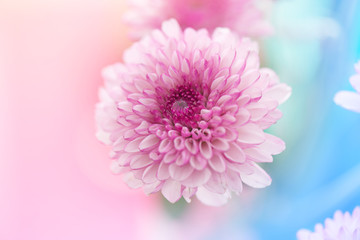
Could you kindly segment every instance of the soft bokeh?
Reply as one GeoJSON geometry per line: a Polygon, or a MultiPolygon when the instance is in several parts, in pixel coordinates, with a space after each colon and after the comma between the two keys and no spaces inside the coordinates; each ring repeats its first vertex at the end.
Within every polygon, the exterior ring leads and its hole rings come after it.
{"type": "Polygon", "coordinates": [[[272,22],[277,33],[264,41],[261,50],[263,54],[263,66],[274,68],[282,80],[293,88],[293,95],[283,106],[284,118],[270,130],[287,141],[287,150],[277,158],[272,165],[262,165],[273,177],[273,184],[265,190],[249,191],[240,197],[235,196],[229,204],[220,208],[205,207],[196,201],[188,205],[182,202],[175,205],[168,204],[157,195],[147,197],[140,191],[128,189],[118,176],[111,175],[109,169],[108,148],[102,145],[95,139],[94,106],[98,99],[97,94],[98,87],[102,85],[100,74],[102,67],[121,60],[122,51],[130,45],[126,29],[121,21],[125,6],[124,0],[77,0],[73,1],[39,0],[1,0],[0,5],[0,229],[0,239],[10,240],[31,239],[174,239],[241,239],[250,240],[295,239],[297,230],[301,228],[312,229],[315,224],[333,215],[334,210],[350,211],[360,204],[360,152],[358,147],[360,140],[360,114],[348,111],[334,104],[332,99],[338,90],[352,90],[348,78],[354,74],[353,64],[360,59],[360,3],[356,0],[310,0],[274,1],[272,22]]]}

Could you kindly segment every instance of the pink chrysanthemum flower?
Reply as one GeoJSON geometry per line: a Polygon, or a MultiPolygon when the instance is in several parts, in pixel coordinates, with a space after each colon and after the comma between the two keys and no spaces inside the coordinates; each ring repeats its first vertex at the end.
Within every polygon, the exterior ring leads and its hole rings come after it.
{"type": "Polygon", "coordinates": [[[353,87],[357,92],[345,91],[341,91],[336,94],[334,98],[335,103],[345,108],[346,109],[360,113],[360,60],[355,66],[356,74],[354,75],[350,78],[350,82],[353,87]]]}
{"type": "Polygon", "coordinates": [[[311,232],[305,229],[298,231],[297,236],[298,240],[360,240],[360,207],[356,207],[353,211],[352,216],[348,211],[344,214],[340,211],[335,212],[334,219],[329,219],[329,218],[325,220],[325,227],[321,224],[317,224],[315,227],[315,232],[311,232]]]}
{"type": "Polygon", "coordinates": [[[280,84],[274,72],[268,69],[259,69],[258,45],[247,38],[240,39],[227,29],[217,28],[211,37],[205,29],[197,31],[188,27],[183,33],[176,20],[170,20],[163,23],[162,30],[154,30],[151,34],[135,44],[124,53],[124,64],[116,64],[104,69],[105,88],[100,91],[101,102],[97,106],[98,136],[106,143],[112,146],[113,168],[116,172],[121,170],[127,172],[125,179],[129,186],[135,188],[142,186],[147,194],[159,191],[171,202],[176,202],[182,195],[188,202],[194,194],[206,204],[215,205],[225,203],[231,192],[241,193],[243,182],[258,189],[267,186],[271,183],[271,179],[257,162],[272,162],[272,155],[282,152],[285,146],[282,140],[262,131],[281,119],[281,113],[276,107],[290,96],[290,88],[284,84],[280,84]]]}
{"type": "Polygon", "coordinates": [[[227,27],[236,32],[242,36],[262,36],[271,34],[273,30],[271,24],[265,19],[265,9],[260,9],[259,6],[267,7],[271,7],[271,0],[181,0],[129,0],[129,10],[124,16],[125,21],[131,28],[130,36],[134,39],[138,39],[147,34],[152,30],[160,27],[162,22],[170,18],[176,18],[183,29],[190,27],[197,29],[205,28],[212,32],[217,27],[227,27]]]}

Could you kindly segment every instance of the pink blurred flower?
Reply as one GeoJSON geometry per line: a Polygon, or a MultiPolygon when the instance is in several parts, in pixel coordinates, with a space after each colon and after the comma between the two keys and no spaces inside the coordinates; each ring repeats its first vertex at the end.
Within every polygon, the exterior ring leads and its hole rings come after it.
{"type": "Polygon", "coordinates": [[[125,180],[130,187],[137,188],[142,186],[146,194],[161,191],[170,202],[176,202],[182,195],[188,202],[195,193],[202,202],[211,205],[220,205],[225,203],[232,192],[241,193],[243,182],[252,187],[261,188],[270,185],[271,179],[256,162],[272,162],[272,154],[278,154],[286,148],[282,140],[262,131],[277,121],[282,115],[277,106],[288,98],[291,90],[287,85],[279,83],[276,74],[268,69],[259,69],[259,57],[257,44],[246,38],[240,39],[227,29],[221,28],[216,29],[211,37],[205,29],[197,31],[188,27],[183,33],[175,19],[162,23],[162,30],[156,30],[135,44],[124,53],[124,64],[119,63],[108,67],[104,70],[105,86],[100,92],[101,101],[97,106],[98,138],[104,142],[112,146],[113,172],[127,172],[125,180]]]}
{"type": "Polygon", "coordinates": [[[242,36],[262,36],[271,34],[273,30],[271,25],[265,18],[265,9],[261,10],[260,5],[264,8],[270,8],[272,0],[262,0],[258,1],[254,0],[171,0],[129,0],[130,10],[124,16],[125,21],[131,27],[130,34],[133,39],[138,39],[147,34],[152,30],[160,27],[162,22],[170,18],[176,18],[183,29],[189,27],[197,29],[204,28],[212,32],[217,27],[227,27],[236,32],[242,36]]]}
{"type": "Polygon", "coordinates": [[[345,91],[341,91],[336,94],[334,98],[335,103],[345,108],[346,109],[360,113],[360,61],[356,64],[355,65],[355,69],[357,73],[350,78],[350,82],[353,87],[357,92],[345,91]]]}
{"type": "Polygon", "coordinates": [[[315,225],[315,232],[311,232],[308,230],[303,229],[297,232],[297,236],[298,240],[360,240],[360,207],[356,207],[353,211],[352,216],[348,211],[344,214],[340,211],[335,212],[334,219],[329,219],[329,218],[325,220],[325,227],[321,224],[315,225]]]}

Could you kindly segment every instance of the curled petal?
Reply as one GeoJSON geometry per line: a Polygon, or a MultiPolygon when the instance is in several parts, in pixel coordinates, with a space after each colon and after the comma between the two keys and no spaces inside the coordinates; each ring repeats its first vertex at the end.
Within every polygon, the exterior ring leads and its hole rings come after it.
{"type": "Polygon", "coordinates": [[[209,164],[212,169],[217,172],[221,173],[225,171],[226,169],[226,165],[225,160],[222,155],[223,154],[214,154],[210,160],[209,158],[209,164]]]}
{"type": "Polygon", "coordinates": [[[207,141],[201,141],[199,145],[200,152],[202,156],[206,159],[210,159],[211,158],[213,154],[211,144],[207,141]]]}

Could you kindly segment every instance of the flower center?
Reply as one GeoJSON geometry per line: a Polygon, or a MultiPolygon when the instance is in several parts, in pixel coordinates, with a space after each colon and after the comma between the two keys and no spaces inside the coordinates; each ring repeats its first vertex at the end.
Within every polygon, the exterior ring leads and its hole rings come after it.
{"type": "Polygon", "coordinates": [[[192,127],[196,127],[199,120],[200,119],[199,114],[203,106],[202,101],[203,98],[199,92],[194,89],[191,85],[181,85],[171,90],[167,98],[163,111],[164,111],[164,115],[175,123],[180,123],[186,126],[192,127]]]}
{"type": "Polygon", "coordinates": [[[188,105],[187,102],[182,99],[178,99],[180,100],[175,101],[173,104],[171,109],[173,114],[180,114],[184,112],[188,109],[188,105]]]}

